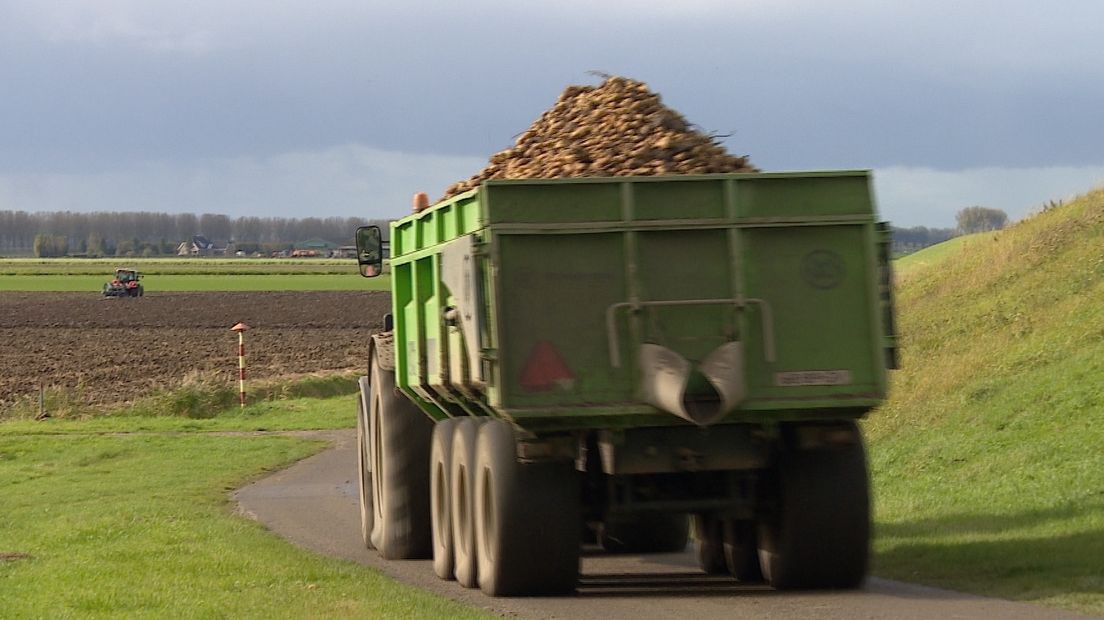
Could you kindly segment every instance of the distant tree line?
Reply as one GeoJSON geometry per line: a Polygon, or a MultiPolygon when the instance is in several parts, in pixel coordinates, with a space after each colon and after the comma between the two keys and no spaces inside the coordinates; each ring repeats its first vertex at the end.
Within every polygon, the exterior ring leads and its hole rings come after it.
{"type": "Polygon", "coordinates": [[[1003,229],[1008,224],[1008,216],[1003,210],[976,206],[960,209],[956,214],[956,228],[929,228],[922,226],[907,228],[893,228],[893,254],[898,255],[907,254],[950,239],[957,236],[1003,229]]]}
{"type": "Polygon", "coordinates": [[[251,216],[234,218],[220,214],[174,214],[150,212],[95,212],[91,213],[0,211],[0,255],[31,255],[48,256],[72,254],[86,254],[95,256],[128,255],[158,255],[175,253],[180,243],[191,240],[194,235],[202,235],[219,245],[233,242],[236,248],[249,252],[291,249],[295,243],[318,238],[339,245],[353,245],[355,228],[361,225],[376,224],[386,229],[386,221],[352,217],[300,218],[258,217],[251,216]]]}
{"type": "MultiPolygon", "coordinates": [[[[220,245],[233,242],[235,249],[251,254],[293,249],[295,243],[318,238],[339,245],[353,245],[354,230],[360,225],[377,224],[387,231],[386,221],[351,217],[303,218],[286,218],[245,216],[232,219],[222,214],[173,214],[150,212],[95,212],[91,213],[0,211],[0,255],[63,256],[69,254],[85,254],[91,256],[150,256],[174,254],[180,243],[191,240],[194,235],[202,235],[220,245]]],[[[907,228],[893,228],[893,254],[906,254],[947,240],[958,235],[1004,228],[1008,216],[1001,210],[975,206],[960,210],[956,216],[957,228],[930,228],[922,226],[907,228]]]]}
{"type": "Polygon", "coordinates": [[[922,226],[907,228],[892,227],[893,239],[892,250],[894,255],[901,255],[911,253],[932,245],[940,243],[958,235],[958,231],[953,228],[930,228],[922,226]]]}

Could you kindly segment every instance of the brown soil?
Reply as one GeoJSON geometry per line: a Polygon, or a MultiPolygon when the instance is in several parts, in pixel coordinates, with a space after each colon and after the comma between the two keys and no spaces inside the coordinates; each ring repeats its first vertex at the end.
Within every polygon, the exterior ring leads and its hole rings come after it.
{"type": "Polygon", "coordinates": [[[216,377],[237,380],[237,335],[228,329],[240,320],[253,328],[246,333],[248,377],[262,379],[312,372],[364,368],[367,337],[381,327],[383,315],[390,311],[390,296],[383,292],[253,292],[245,293],[164,293],[135,298],[104,299],[97,293],[0,293],[0,410],[20,397],[27,398],[43,387],[79,391],[88,402],[96,404],[127,401],[196,376],[216,377]]]}

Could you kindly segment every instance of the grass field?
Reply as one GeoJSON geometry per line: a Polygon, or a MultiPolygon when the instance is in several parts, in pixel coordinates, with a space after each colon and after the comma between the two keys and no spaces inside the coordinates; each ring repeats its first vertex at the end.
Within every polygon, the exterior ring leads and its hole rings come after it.
{"type": "MultiPolygon", "coordinates": [[[[390,290],[390,275],[373,278],[362,278],[355,272],[344,274],[208,274],[144,275],[141,281],[147,295],[154,295],[160,292],[215,291],[315,291],[338,290],[390,290]]],[[[0,276],[0,291],[23,292],[100,292],[105,281],[111,280],[111,276],[75,275],[57,275],[39,276],[19,275],[15,276],[0,276]]]]}
{"type": "Polygon", "coordinates": [[[899,275],[903,275],[917,269],[928,268],[958,255],[965,247],[972,243],[978,242],[993,233],[982,233],[971,235],[959,236],[904,256],[894,261],[894,270],[899,275]]]}
{"type": "Polygon", "coordinates": [[[0,275],[110,275],[116,267],[137,268],[142,274],[161,275],[204,274],[212,275],[223,274],[288,274],[297,275],[315,273],[342,274],[355,274],[357,269],[355,260],[319,258],[302,259],[248,258],[194,258],[180,257],[134,258],[121,257],[113,258],[78,259],[72,258],[0,258],[0,275]]]}
{"type": "Polygon", "coordinates": [[[324,443],[283,436],[225,436],[203,432],[308,426],[318,428],[349,426],[352,396],[319,400],[290,401],[207,420],[160,418],[152,429],[147,418],[112,418],[113,435],[100,433],[101,420],[39,422],[34,433],[22,423],[0,424],[0,494],[3,498],[0,533],[0,615],[6,618],[225,617],[239,618],[346,617],[474,618],[486,616],[452,602],[397,583],[365,567],[304,552],[234,512],[226,493],[251,479],[320,450],[324,443]]]}
{"type": "Polygon", "coordinates": [[[871,447],[877,519],[875,572],[881,576],[1104,614],[1104,250],[1104,192],[1096,192],[1064,207],[1043,213],[1002,232],[977,235],[933,251],[944,256],[917,264],[899,272],[898,296],[903,369],[894,373],[890,402],[865,423],[871,447]]]}
{"type": "Polygon", "coordinates": [[[375,278],[359,278],[355,261],[348,259],[253,259],[249,258],[217,259],[159,258],[124,259],[42,259],[10,258],[0,260],[0,291],[39,292],[99,292],[118,266],[139,269],[147,293],[197,291],[389,290],[390,274],[375,278]]]}

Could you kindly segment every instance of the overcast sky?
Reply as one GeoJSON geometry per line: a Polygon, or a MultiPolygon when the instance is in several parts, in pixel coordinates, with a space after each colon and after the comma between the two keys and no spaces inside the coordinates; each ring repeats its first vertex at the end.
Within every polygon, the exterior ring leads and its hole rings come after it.
{"type": "Polygon", "coordinates": [[[904,4],[877,0],[536,0],[443,2],[344,0],[301,2],[201,0],[0,0],[0,210],[135,210],[213,212],[241,215],[396,217],[408,211],[410,194],[420,189],[438,197],[449,183],[472,175],[555,101],[568,83],[597,83],[589,69],[639,78],[702,129],[727,135],[725,146],[766,170],[873,168],[880,211],[897,225],[953,226],[955,211],[974,204],[1003,209],[1017,219],[1051,199],[1067,198],[1104,184],[1104,2],[944,0],[904,4]]]}

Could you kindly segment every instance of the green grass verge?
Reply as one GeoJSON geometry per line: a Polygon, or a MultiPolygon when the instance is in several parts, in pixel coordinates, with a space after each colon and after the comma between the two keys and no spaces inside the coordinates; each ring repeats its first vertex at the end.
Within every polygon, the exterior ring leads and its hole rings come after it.
{"type": "Polygon", "coordinates": [[[906,274],[915,269],[927,268],[952,258],[962,251],[963,247],[982,239],[987,233],[955,237],[901,257],[894,261],[894,270],[899,275],[906,274]]]}
{"type": "Polygon", "coordinates": [[[273,406],[273,402],[307,397],[320,398],[356,393],[358,389],[358,372],[333,372],[255,382],[251,385],[246,408],[233,409],[239,402],[238,386],[221,379],[197,375],[189,376],[178,386],[160,391],[132,402],[120,405],[90,405],[80,390],[50,389],[45,392],[42,402],[35,396],[27,396],[0,410],[0,421],[35,420],[43,408],[48,415],[47,420],[66,420],[102,417],[181,417],[195,420],[212,418],[222,421],[235,416],[227,411],[258,414],[273,406]]]}
{"type": "Polygon", "coordinates": [[[142,274],[157,275],[206,274],[256,274],[260,275],[299,274],[357,274],[356,262],[351,259],[264,259],[242,258],[185,258],[175,257],[153,258],[120,258],[93,259],[53,258],[0,258],[0,275],[89,275],[103,277],[111,275],[117,267],[137,268],[142,274]]]}
{"type": "Polygon", "coordinates": [[[898,295],[903,369],[894,374],[890,401],[865,424],[870,442],[876,497],[876,574],[977,593],[1099,613],[1104,612],[1104,256],[1104,192],[1096,192],[1060,209],[1051,210],[1001,232],[973,236],[944,249],[940,258],[901,273],[898,295]]]}
{"type": "Polygon", "coordinates": [[[356,410],[356,394],[347,394],[343,396],[320,398],[301,397],[288,400],[278,400],[252,404],[243,409],[231,405],[216,415],[200,418],[165,415],[152,415],[129,408],[88,417],[73,418],[19,419],[0,422],[0,436],[15,435],[49,435],[69,433],[115,433],[122,427],[128,432],[210,432],[233,431],[286,431],[348,428],[356,410]]]}
{"type": "MultiPolygon", "coordinates": [[[[252,478],[318,451],[323,443],[279,436],[219,436],[194,433],[166,434],[144,432],[148,418],[111,419],[113,431],[127,435],[91,435],[78,432],[87,422],[50,423],[79,433],[50,436],[6,432],[0,445],[0,552],[8,561],[0,560],[0,615],[6,618],[224,617],[239,618],[329,617],[487,617],[473,610],[396,582],[366,567],[313,555],[289,544],[250,520],[235,515],[226,493],[252,478]]],[[[267,412],[273,423],[303,415],[289,401],[267,412]]],[[[347,402],[339,402],[347,426],[352,417],[347,402]]]]}

